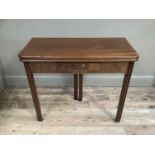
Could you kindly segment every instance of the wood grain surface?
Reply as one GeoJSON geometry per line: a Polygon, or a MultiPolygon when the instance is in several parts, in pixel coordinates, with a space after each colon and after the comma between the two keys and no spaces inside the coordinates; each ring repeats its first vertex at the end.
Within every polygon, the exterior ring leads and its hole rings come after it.
{"type": "Polygon", "coordinates": [[[138,55],[136,52],[128,42],[125,38],[32,38],[30,41],[22,51],[19,55],[20,60],[23,61],[52,61],[67,62],[74,61],[80,62],[87,61],[91,62],[92,61],[98,62],[111,61],[134,61],[138,59],[138,55]]]}

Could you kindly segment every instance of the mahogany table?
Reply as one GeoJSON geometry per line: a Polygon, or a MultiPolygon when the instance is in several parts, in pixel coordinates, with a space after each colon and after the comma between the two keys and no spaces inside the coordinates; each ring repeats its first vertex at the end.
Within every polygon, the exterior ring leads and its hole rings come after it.
{"type": "Polygon", "coordinates": [[[120,121],[122,113],[127,92],[133,68],[134,62],[138,59],[138,55],[132,47],[125,38],[32,38],[31,40],[21,52],[19,55],[19,58],[24,64],[29,84],[31,91],[34,104],[38,120],[42,121],[43,119],[37,92],[34,78],[33,73],[70,73],[74,74],[74,99],[82,101],[83,83],[83,73],[124,73],[124,79],[116,115],[115,121],[118,122],[120,121]]]}

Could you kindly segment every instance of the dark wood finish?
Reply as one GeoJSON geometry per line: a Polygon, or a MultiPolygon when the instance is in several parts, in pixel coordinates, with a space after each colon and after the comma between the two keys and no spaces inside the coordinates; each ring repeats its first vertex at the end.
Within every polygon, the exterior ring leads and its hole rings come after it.
{"type": "Polygon", "coordinates": [[[34,80],[33,73],[74,73],[74,99],[82,101],[83,87],[83,73],[124,73],[125,75],[120,97],[119,102],[118,108],[115,120],[116,122],[120,121],[122,113],[127,92],[132,71],[134,61],[138,60],[138,55],[131,45],[128,42],[125,38],[32,38],[25,48],[23,49],[19,55],[19,59],[24,63],[29,83],[31,90],[33,100],[37,115],[38,120],[40,121],[43,119],[41,113],[40,105],[34,80]]]}
{"type": "Polygon", "coordinates": [[[30,62],[31,61],[40,61],[71,62],[105,62],[109,62],[110,61],[114,62],[119,61],[117,62],[124,61],[133,61],[137,60],[138,56],[134,49],[132,47],[125,38],[32,38],[31,40],[19,55],[19,56],[22,61],[26,61],[30,62]]]}
{"type": "Polygon", "coordinates": [[[86,63],[57,63],[57,72],[64,73],[83,73],[88,71],[88,64],[86,63]]]}
{"type": "Polygon", "coordinates": [[[82,62],[84,63],[78,62],[74,63],[70,62],[66,63],[68,62],[63,63],[61,62],[57,63],[53,62],[30,62],[30,67],[32,72],[35,73],[126,73],[128,63],[126,62],[112,62],[96,63],[82,62]]]}
{"type": "Polygon", "coordinates": [[[102,69],[102,63],[88,63],[88,69],[87,73],[100,73],[102,69]]]}
{"type": "Polygon", "coordinates": [[[77,100],[82,101],[83,93],[83,74],[74,74],[74,99],[77,100]]]}
{"type": "Polygon", "coordinates": [[[25,68],[29,84],[31,91],[32,97],[34,104],[37,116],[38,121],[42,121],[43,119],[41,112],[40,104],[39,101],[37,92],[35,83],[33,75],[30,68],[29,63],[24,63],[25,68]]]}
{"type": "Polygon", "coordinates": [[[113,62],[115,63],[109,62],[111,63],[107,62],[109,63],[105,62],[107,63],[102,63],[101,70],[101,72],[106,73],[126,73],[127,69],[127,67],[128,63],[126,62],[113,62]]]}
{"type": "Polygon", "coordinates": [[[120,120],[121,118],[124,105],[126,96],[127,94],[128,88],[130,81],[131,76],[133,68],[134,62],[129,62],[127,71],[125,75],[124,76],[123,84],[120,97],[119,102],[118,108],[115,120],[116,122],[120,122],[120,120]]]}
{"type": "Polygon", "coordinates": [[[30,68],[33,73],[56,73],[57,72],[56,67],[56,63],[46,62],[47,63],[41,62],[30,62],[29,65],[30,63],[30,68]]]}
{"type": "Polygon", "coordinates": [[[78,74],[74,74],[74,99],[77,100],[78,100],[78,92],[79,82],[79,78],[78,74]]]}
{"type": "Polygon", "coordinates": [[[79,74],[79,101],[82,101],[83,93],[83,74],[79,74]]]}

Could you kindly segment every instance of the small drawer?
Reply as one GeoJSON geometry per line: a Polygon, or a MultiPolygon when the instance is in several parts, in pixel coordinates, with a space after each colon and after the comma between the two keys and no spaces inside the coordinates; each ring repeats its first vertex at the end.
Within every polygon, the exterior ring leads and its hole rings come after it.
{"type": "Polygon", "coordinates": [[[63,63],[59,62],[61,63],[56,63],[56,68],[57,72],[64,73],[83,73],[87,72],[88,68],[88,64],[86,63],[63,63]]]}
{"type": "Polygon", "coordinates": [[[85,62],[83,63],[79,62],[75,63],[67,62],[57,62],[59,63],[53,62],[32,62],[28,65],[30,65],[30,68],[33,73],[126,73],[128,65],[128,62],[107,62],[100,63],[91,62],[93,63],[85,62]]]}
{"type": "Polygon", "coordinates": [[[100,73],[101,71],[101,63],[88,63],[88,72],[91,73],[100,73]]]}

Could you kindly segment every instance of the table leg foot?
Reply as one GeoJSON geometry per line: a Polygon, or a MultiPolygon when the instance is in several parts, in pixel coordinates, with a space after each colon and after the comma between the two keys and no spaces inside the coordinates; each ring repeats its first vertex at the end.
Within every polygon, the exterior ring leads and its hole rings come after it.
{"type": "Polygon", "coordinates": [[[38,119],[38,121],[43,121],[43,117],[41,117],[36,119],[38,119]]]}

